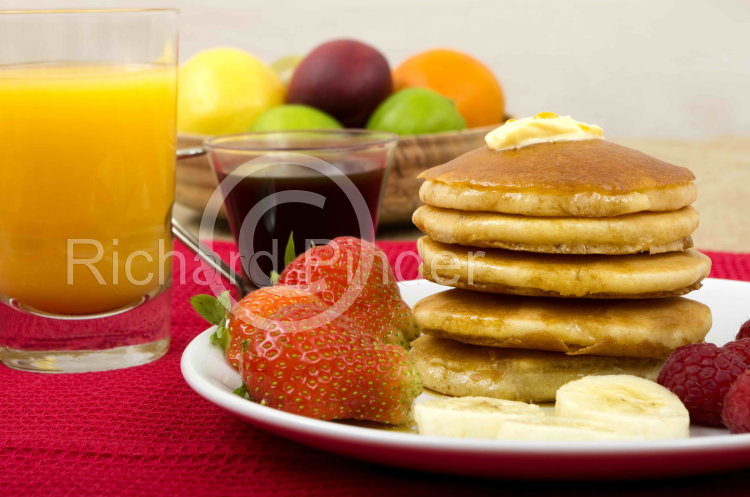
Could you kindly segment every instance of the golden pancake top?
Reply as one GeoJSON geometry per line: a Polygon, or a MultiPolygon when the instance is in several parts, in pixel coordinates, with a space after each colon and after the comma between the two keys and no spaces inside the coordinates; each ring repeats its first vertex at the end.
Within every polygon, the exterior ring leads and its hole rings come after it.
{"type": "Polygon", "coordinates": [[[633,149],[601,139],[543,143],[508,150],[496,151],[485,146],[468,152],[447,163],[424,171],[419,177],[430,181],[490,190],[506,191],[553,190],[560,193],[598,192],[609,195],[665,188],[690,184],[695,178],[689,169],[665,162],[633,149]]]}

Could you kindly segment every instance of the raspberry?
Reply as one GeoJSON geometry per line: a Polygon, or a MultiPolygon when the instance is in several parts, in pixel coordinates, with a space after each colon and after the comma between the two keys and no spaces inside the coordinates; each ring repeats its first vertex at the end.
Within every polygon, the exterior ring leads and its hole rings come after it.
{"type": "Polygon", "coordinates": [[[746,370],[746,366],[736,354],[708,343],[698,343],[677,348],[670,356],[660,371],[657,382],[670,390],[678,396],[689,412],[692,422],[720,426],[724,397],[733,381],[746,370]]]}
{"type": "Polygon", "coordinates": [[[750,368],[750,337],[736,340],[728,343],[724,345],[723,349],[734,353],[739,356],[742,361],[746,364],[746,367],[750,368]]]}
{"type": "Polygon", "coordinates": [[[735,339],[737,340],[745,338],[750,338],[750,319],[746,320],[741,326],[737,335],[735,339]]]}
{"type": "Polygon", "coordinates": [[[728,390],[724,402],[724,407],[722,413],[722,420],[732,433],[750,433],[750,371],[747,371],[738,377],[728,390]]]}

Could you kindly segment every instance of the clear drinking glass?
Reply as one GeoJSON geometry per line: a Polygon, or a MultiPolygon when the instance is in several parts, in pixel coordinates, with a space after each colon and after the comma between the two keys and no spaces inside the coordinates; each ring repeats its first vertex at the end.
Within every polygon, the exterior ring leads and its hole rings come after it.
{"type": "Polygon", "coordinates": [[[177,35],[177,11],[169,9],[146,10],[0,11],[0,242],[0,360],[12,368],[52,372],[79,372],[120,368],[144,363],[164,355],[169,345],[171,261],[170,219],[174,195],[177,35]]]}
{"type": "MultiPolygon", "coordinates": [[[[215,194],[222,197],[231,230],[238,246],[241,265],[248,283],[255,287],[268,285],[270,273],[283,270],[287,241],[293,236],[297,254],[314,245],[321,245],[338,236],[348,235],[374,241],[377,222],[377,214],[397,137],[391,133],[361,130],[318,130],[266,132],[222,136],[210,139],[204,144],[220,185],[215,194]]],[[[201,232],[211,234],[215,213],[208,209],[204,212],[201,232]]],[[[213,200],[209,205],[221,205],[213,200]]]]}

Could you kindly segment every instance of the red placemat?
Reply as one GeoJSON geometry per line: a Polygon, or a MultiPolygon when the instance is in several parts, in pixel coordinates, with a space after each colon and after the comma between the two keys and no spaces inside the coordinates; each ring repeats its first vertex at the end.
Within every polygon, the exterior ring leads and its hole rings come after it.
{"type": "MultiPolygon", "coordinates": [[[[578,496],[625,495],[703,495],[701,489],[716,496],[723,488],[739,496],[750,478],[750,473],[744,472],[676,481],[607,484],[511,483],[448,477],[383,467],[328,454],[273,436],[237,419],[199,397],[183,381],[179,367],[180,356],[187,343],[207,326],[191,310],[187,301],[193,294],[207,292],[206,287],[193,282],[191,277],[202,272],[192,256],[187,255],[184,268],[174,273],[172,345],[166,356],[150,364],[124,370],[85,374],[51,375],[19,372],[0,365],[0,496],[159,496],[316,495],[336,496],[365,495],[542,495],[570,493],[578,496]],[[192,276],[181,283],[181,275],[192,276]]],[[[750,255],[709,253],[714,262],[713,277],[750,280],[750,255]]],[[[381,244],[403,280],[416,277],[417,262],[413,242],[385,242],[381,244]]],[[[226,255],[233,245],[217,243],[216,250],[226,255]]],[[[178,252],[185,255],[185,248],[177,247],[178,252]]]]}

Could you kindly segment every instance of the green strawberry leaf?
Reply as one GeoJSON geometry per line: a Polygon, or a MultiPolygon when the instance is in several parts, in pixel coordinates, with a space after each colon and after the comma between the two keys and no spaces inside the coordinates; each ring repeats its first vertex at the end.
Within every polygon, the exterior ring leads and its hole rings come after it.
{"type": "Polygon", "coordinates": [[[190,300],[191,305],[197,313],[210,323],[217,327],[210,337],[210,342],[215,345],[219,346],[226,350],[230,342],[230,337],[228,329],[226,328],[231,306],[230,292],[228,290],[223,292],[217,297],[205,294],[193,296],[190,300]]]}
{"type": "Polygon", "coordinates": [[[285,256],[284,261],[285,267],[289,265],[296,257],[295,245],[293,237],[293,230],[290,234],[285,250],[285,256]]]}
{"type": "MultiPolygon", "coordinates": [[[[293,237],[293,232],[291,232],[285,248],[284,267],[288,266],[296,257],[295,245],[293,237]]],[[[269,279],[272,285],[276,285],[280,278],[280,273],[274,270],[272,270],[269,275],[269,279]]]]}
{"type": "Polygon", "coordinates": [[[244,383],[239,387],[235,389],[234,389],[232,393],[239,396],[243,398],[248,398],[247,395],[247,388],[245,384],[244,383]]]}
{"type": "Polygon", "coordinates": [[[228,293],[224,292],[217,298],[210,295],[203,294],[194,296],[190,299],[190,303],[194,310],[208,322],[219,327],[224,325],[227,317],[228,304],[226,305],[221,301],[228,298],[228,293]]]}
{"type": "Polygon", "coordinates": [[[218,346],[225,350],[229,346],[230,340],[230,336],[228,330],[223,326],[218,326],[215,330],[210,337],[210,342],[214,345],[218,346]]]}
{"type": "Polygon", "coordinates": [[[220,294],[217,298],[217,300],[224,308],[227,313],[230,311],[231,304],[230,291],[226,290],[220,294]]]}

